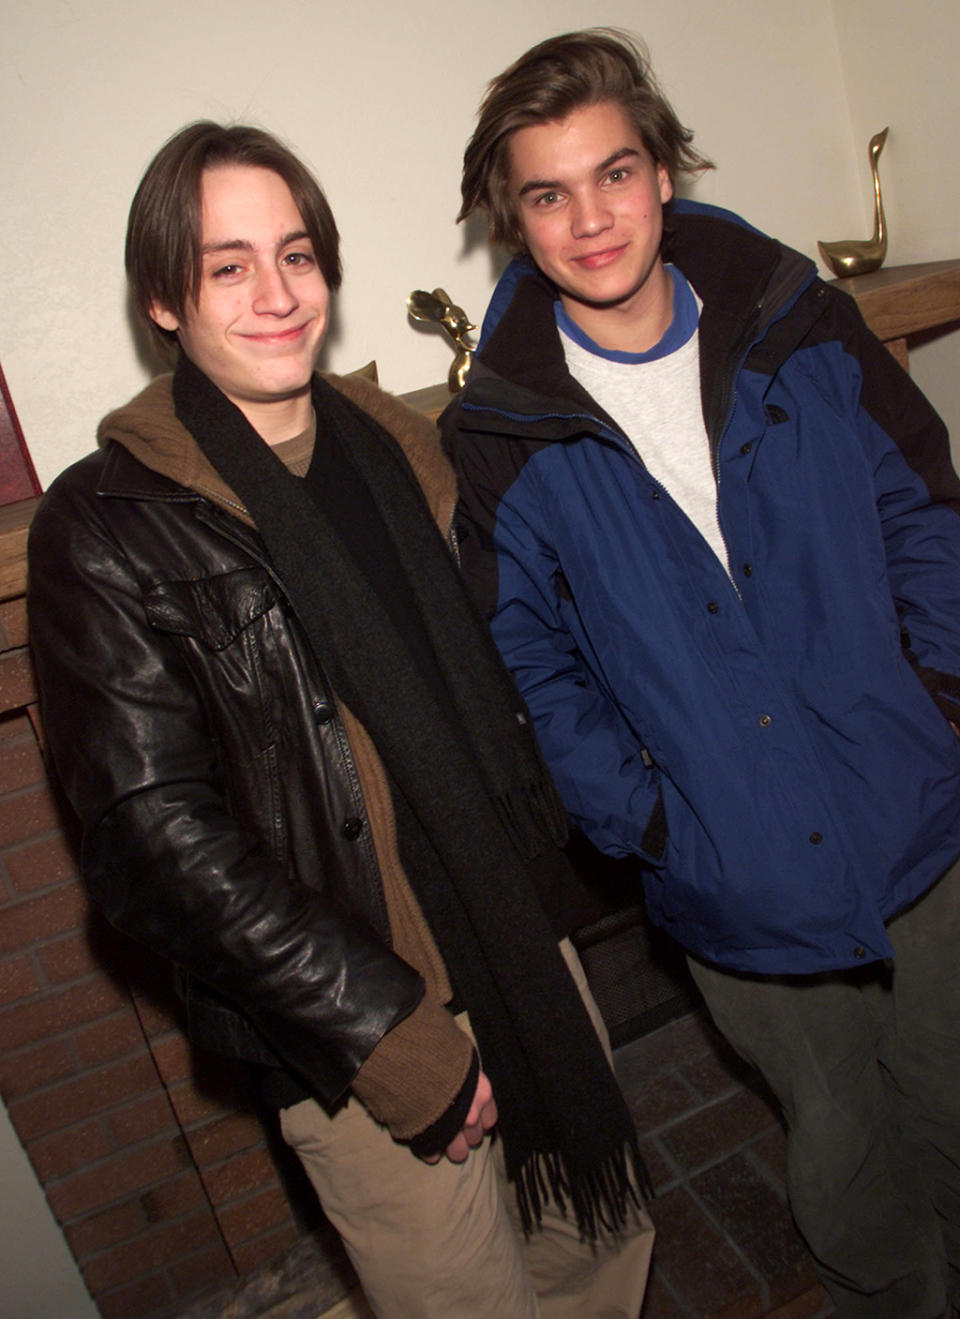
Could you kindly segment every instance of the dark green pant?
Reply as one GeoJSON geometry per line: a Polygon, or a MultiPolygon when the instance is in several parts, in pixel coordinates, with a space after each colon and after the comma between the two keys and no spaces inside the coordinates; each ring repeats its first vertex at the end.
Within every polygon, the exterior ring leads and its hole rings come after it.
{"type": "Polygon", "coordinates": [[[960,1271],[960,860],[934,888],[887,927],[896,954],[892,968],[882,965],[830,975],[772,978],[724,972],[690,958],[690,969],[720,1030],[743,1057],[760,1070],[782,1106],[788,1130],[788,1184],[792,1210],[841,1319],[934,1319],[947,1309],[951,1269],[960,1271]]]}

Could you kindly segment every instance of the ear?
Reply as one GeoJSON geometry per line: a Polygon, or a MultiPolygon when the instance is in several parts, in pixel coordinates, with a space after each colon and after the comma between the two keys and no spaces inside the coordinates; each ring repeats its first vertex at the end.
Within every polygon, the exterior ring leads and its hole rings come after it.
{"type": "Polygon", "coordinates": [[[180,323],[177,317],[168,309],[157,302],[151,304],[149,311],[150,317],[161,329],[172,332],[179,331],[180,323]]]}
{"type": "Polygon", "coordinates": [[[664,165],[658,163],[657,171],[661,204],[665,204],[672,199],[674,192],[673,185],[668,171],[664,165]]]}

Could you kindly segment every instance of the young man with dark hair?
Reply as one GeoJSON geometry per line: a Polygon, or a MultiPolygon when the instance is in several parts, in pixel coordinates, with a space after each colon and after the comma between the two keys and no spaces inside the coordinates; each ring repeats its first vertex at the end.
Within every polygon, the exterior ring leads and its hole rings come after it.
{"type": "Polygon", "coordinates": [[[791,1206],[843,1319],[935,1319],[948,1307],[950,1270],[960,1268],[960,866],[960,491],[942,424],[905,373],[864,326],[852,300],[821,282],[812,262],[714,207],[673,200],[677,172],[707,166],[654,82],[643,52],[623,34],[600,29],[549,39],[491,83],[464,158],[462,217],[486,209],[492,236],[519,251],[494,294],[468,381],[442,421],[462,492],[457,525],[463,568],[532,713],[542,748],[571,816],[602,851],[642,858],[649,914],[687,948],[691,970],[721,1030],[765,1074],[787,1117],[791,1206]]]}
{"type": "Polygon", "coordinates": [[[603,1028],[567,939],[565,821],[517,693],[462,585],[449,544],[455,485],[433,426],[363,380],[314,373],[340,271],[337,229],[321,189],[286,147],[258,129],[195,123],[173,136],[148,169],[131,209],[126,262],[136,304],[160,336],[178,345],[177,366],[101,423],[99,451],[62,474],[42,501],[30,537],[30,628],[51,756],[84,828],[82,871],[92,896],[118,928],[165,954],[186,974],[189,1025],[197,1042],[258,1065],[282,1126],[346,1245],[375,1313],[392,1319],[612,1315],[636,1319],[653,1237],[638,1200],[636,1138],[601,1039],[603,1028]]]}

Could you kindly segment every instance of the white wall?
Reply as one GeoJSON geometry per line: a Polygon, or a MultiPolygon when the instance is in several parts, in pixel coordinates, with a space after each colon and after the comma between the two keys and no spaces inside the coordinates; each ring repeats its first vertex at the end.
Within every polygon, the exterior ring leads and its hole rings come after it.
{"type": "MultiPolygon", "coordinates": [[[[520,8],[509,0],[490,0],[470,8],[439,0],[358,0],[352,5],[296,0],[269,7],[253,0],[4,0],[0,60],[0,122],[4,123],[0,212],[0,359],[42,482],[92,447],[97,419],[137,390],[147,374],[134,349],[126,315],[122,246],[127,207],[145,165],[164,139],[188,120],[204,116],[255,121],[283,136],[314,166],[328,192],[344,237],[345,279],[325,364],[336,371],[377,357],[386,387],[402,391],[444,380],[451,355],[440,335],[407,322],[404,299],[413,288],[444,285],[475,319],[482,314],[496,271],[478,231],[455,227],[461,154],[485,83],[527,46],[547,35],[598,21],[594,0],[566,0],[520,8]]],[[[857,233],[864,225],[864,181],[858,176],[830,0],[732,0],[720,7],[711,0],[608,0],[601,19],[642,33],[672,100],[720,169],[705,179],[695,194],[730,206],[812,255],[817,237],[857,233]]]]}
{"type": "MultiPolygon", "coordinates": [[[[888,123],[891,130],[879,164],[890,237],[887,265],[906,264],[960,257],[960,155],[956,138],[960,127],[960,85],[954,73],[960,45],[960,5],[948,0],[915,0],[907,6],[900,0],[835,0],[838,40],[858,151],[865,162],[868,138],[888,123]]],[[[960,328],[929,341],[911,353],[911,373],[941,412],[951,431],[956,465],[960,464],[960,328]]]]}
{"type": "Polygon", "coordinates": [[[10,1122],[6,1108],[0,1103],[0,1292],[0,1319],[97,1319],[98,1312],[90,1298],[77,1267],[10,1122]]]}

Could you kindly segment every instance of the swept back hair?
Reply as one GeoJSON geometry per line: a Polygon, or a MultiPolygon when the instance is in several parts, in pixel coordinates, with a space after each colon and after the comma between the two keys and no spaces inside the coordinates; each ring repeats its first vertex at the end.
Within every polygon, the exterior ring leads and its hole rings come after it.
{"type": "Polygon", "coordinates": [[[307,167],[278,139],[263,130],[245,125],[221,125],[211,121],[197,121],[176,132],[164,145],[150,163],[136,191],[129,214],[125,248],[125,264],[133,302],[156,342],[168,346],[177,339],[175,333],[158,327],[149,314],[152,306],[159,305],[183,321],[191,303],[196,306],[202,277],[202,183],[204,171],[220,166],[239,165],[270,169],[286,183],[298,209],[324,279],[332,292],[340,286],[342,277],[337,226],[324,193],[307,167]]]}
{"type": "Polygon", "coordinates": [[[672,183],[679,172],[696,173],[713,167],[711,162],[692,147],[693,132],[683,126],[660,88],[651,69],[647,51],[640,42],[618,29],[597,27],[550,38],[533,47],[490,83],[479,109],[477,126],[465,150],[461,185],[462,201],[458,222],[479,208],[487,212],[490,240],[522,250],[523,242],[509,190],[509,139],[520,128],[563,119],[582,107],[611,101],[618,104],[656,162],[667,170],[672,183]]]}

